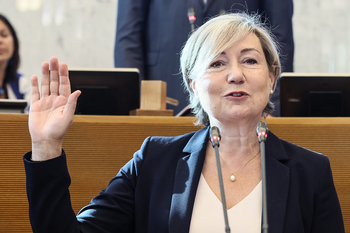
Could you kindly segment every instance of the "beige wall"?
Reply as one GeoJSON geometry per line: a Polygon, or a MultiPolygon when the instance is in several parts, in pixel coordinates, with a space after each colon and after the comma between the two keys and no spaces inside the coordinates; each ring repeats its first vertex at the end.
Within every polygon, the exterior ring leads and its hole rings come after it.
{"type": "Polygon", "coordinates": [[[110,68],[114,67],[114,60],[113,56],[116,21],[117,0],[0,0],[0,12],[8,17],[11,22],[15,27],[20,40],[20,53],[22,61],[20,69],[22,73],[29,77],[33,74],[40,74],[41,63],[48,60],[52,55],[58,57],[59,61],[63,61],[67,63],[69,67],[81,67],[110,68]],[[27,10],[19,10],[19,3],[29,3],[27,10]],[[36,8],[38,2],[39,8],[36,8]]]}
{"type": "Polygon", "coordinates": [[[294,0],[294,14],[293,23],[295,43],[295,71],[300,72],[346,73],[350,73],[350,14],[348,13],[350,9],[350,0],[294,0]]]}
{"type": "MultiPolygon", "coordinates": [[[[113,55],[116,21],[117,0],[0,0],[0,12],[7,15],[16,28],[21,44],[21,56],[22,60],[21,71],[28,77],[34,74],[40,74],[40,64],[52,56],[57,56],[60,61],[65,61],[71,67],[85,67],[108,68],[113,67],[113,55]],[[20,3],[24,4],[20,8],[20,3]]],[[[293,20],[295,37],[295,72],[334,72],[343,73],[350,72],[350,15],[346,13],[350,8],[350,0],[327,0],[323,1],[317,0],[294,0],[294,16],[293,20]]]]}

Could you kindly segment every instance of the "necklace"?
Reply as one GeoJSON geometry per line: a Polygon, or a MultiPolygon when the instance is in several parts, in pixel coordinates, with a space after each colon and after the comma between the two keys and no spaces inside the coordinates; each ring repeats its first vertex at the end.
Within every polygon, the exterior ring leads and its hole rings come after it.
{"type": "Polygon", "coordinates": [[[251,161],[259,154],[260,150],[251,158],[241,167],[236,171],[235,172],[231,172],[231,171],[226,163],[222,157],[220,156],[224,164],[230,172],[231,174],[230,179],[232,182],[236,180],[236,178],[234,174],[240,171],[241,170],[251,161]]]}

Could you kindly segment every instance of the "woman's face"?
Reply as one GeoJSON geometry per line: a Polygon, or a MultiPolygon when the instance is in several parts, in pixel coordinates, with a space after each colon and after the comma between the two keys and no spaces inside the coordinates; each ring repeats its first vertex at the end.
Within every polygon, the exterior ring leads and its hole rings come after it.
{"type": "Polygon", "coordinates": [[[13,54],[14,50],[14,40],[12,35],[9,29],[5,23],[1,20],[0,21],[0,63],[8,62],[11,58],[13,54]]]}
{"type": "Polygon", "coordinates": [[[191,84],[195,94],[204,109],[207,113],[212,124],[216,121],[223,122],[235,121],[243,119],[260,119],[262,113],[268,102],[275,78],[272,73],[269,72],[268,67],[261,44],[258,38],[255,34],[251,33],[236,43],[231,47],[219,55],[211,62],[204,75],[197,77],[191,84]]]}

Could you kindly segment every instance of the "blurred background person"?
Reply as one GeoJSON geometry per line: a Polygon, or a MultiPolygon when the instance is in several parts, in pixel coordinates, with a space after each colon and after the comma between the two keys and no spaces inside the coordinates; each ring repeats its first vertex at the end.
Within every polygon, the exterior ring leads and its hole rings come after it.
{"type": "MultiPolygon", "coordinates": [[[[258,13],[264,16],[267,24],[271,29],[276,39],[281,46],[281,60],[283,72],[293,72],[294,45],[292,24],[293,6],[293,0],[180,0],[174,1],[156,0],[152,1],[148,0],[131,0],[125,1],[119,0],[118,5],[117,24],[115,46],[115,67],[137,67],[140,71],[141,79],[146,80],[164,80],[167,84],[167,96],[179,100],[179,106],[166,105],[168,109],[174,109],[174,113],[177,114],[188,105],[187,95],[182,84],[182,79],[179,70],[179,61],[181,49],[193,28],[197,28],[210,18],[226,11],[233,12],[237,12],[258,13]]],[[[271,100],[275,105],[275,109],[272,115],[276,116],[280,116],[279,82],[277,86],[271,100]]]]}
{"type": "Polygon", "coordinates": [[[20,64],[19,47],[19,41],[15,30],[8,20],[4,15],[0,14],[0,99],[26,99],[29,104],[30,100],[30,83],[22,74],[18,73],[18,69],[20,64]]]}

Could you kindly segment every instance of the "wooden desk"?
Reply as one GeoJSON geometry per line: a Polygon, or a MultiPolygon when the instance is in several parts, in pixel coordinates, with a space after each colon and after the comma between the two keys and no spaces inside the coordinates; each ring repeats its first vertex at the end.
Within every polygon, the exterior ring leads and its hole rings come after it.
{"type": "MultiPolygon", "coordinates": [[[[194,118],[188,117],[163,117],[129,116],[75,116],[73,124],[65,138],[63,146],[67,153],[68,165],[72,180],[72,184],[70,188],[73,208],[77,212],[84,206],[106,186],[112,177],[116,175],[120,167],[132,158],[133,153],[138,149],[145,138],[151,135],[162,135],[167,136],[178,135],[197,130],[201,127],[193,125],[194,118]]],[[[350,232],[350,186],[349,177],[350,155],[350,145],[348,137],[350,130],[350,118],[268,118],[267,122],[270,130],[280,137],[294,143],[315,151],[320,152],[330,157],[335,182],[343,212],[346,230],[350,232]]],[[[31,232],[28,214],[28,205],[26,196],[24,168],[22,158],[23,154],[31,149],[31,143],[27,123],[27,115],[13,114],[0,114],[0,232],[31,232]]]]}

